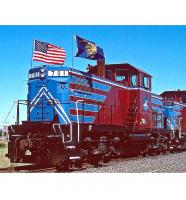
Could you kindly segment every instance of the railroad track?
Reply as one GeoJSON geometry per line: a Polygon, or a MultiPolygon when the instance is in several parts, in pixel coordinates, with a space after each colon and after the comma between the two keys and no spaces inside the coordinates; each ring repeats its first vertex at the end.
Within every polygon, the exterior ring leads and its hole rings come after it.
{"type": "MultiPolygon", "coordinates": [[[[88,163],[84,163],[82,168],[79,168],[71,167],[67,170],[57,170],[56,167],[52,166],[47,166],[29,165],[18,166],[12,167],[2,168],[0,169],[0,173],[11,173],[15,172],[26,173],[38,173],[47,172],[45,173],[54,172],[54,173],[57,172],[70,173],[74,172],[83,171],[87,169],[103,167],[109,165],[109,163],[100,163],[97,167],[92,165],[88,163]]],[[[112,161],[118,161],[123,160],[127,161],[128,160],[139,159],[139,157],[134,157],[122,158],[112,159],[112,161]]]]}
{"type": "Polygon", "coordinates": [[[56,167],[52,166],[42,166],[32,165],[28,165],[13,167],[2,168],[0,169],[0,173],[44,173],[42,172],[48,173],[52,172],[55,173],[59,172],[68,173],[76,171],[80,171],[85,170],[88,168],[92,168],[91,167],[90,165],[85,163],[83,167],[83,168],[79,169],[81,168],[71,168],[67,170],[63,171],[65,170],[57,170],[56,167]]]}
{"type": "Polygon", "coordinates": [[[30,165],[23,165],[25,166],[20,166],[12,167],[4,168],[0,169],[0,173],[5,173],[9,172],[7,173],[19,172],[23,173],[24,172],[26,173],[39,172],[37,173],[42,172],[55,172],[55,167],[50,167],[46,166],[48,167],[43,166],[41,167],[42,166],[30,165]]]}
{"type": "MultiPolygon", "coordinates": [[[[26,173],[51,173],[51,172],[55,173],[59,172],[66,173],[71,173],[76,172],[76,173],[80,171],[82,172],[87,170],[88,169],[99,168],[103,168],[109,166],[110,162],[113,164],[114,163],[125,162],[134,160],[135,161],[144,159],[142,157],[138,155],[134,155],[133,157],[129,156],[117,158],[112,159],[111,161],[107,163],[103,163],[101,162],[97,167],[92,165],[88,163],[84,163],[82,168],[69,167],[71,168],[67,170],[57,170],[56,167],[52,166],[44,166],[32,165],[28,165],[12,167],[4,168],[0,169],[0,173],[11,173],[15,172],[26,173]]],[[[156,155],[152,156],[148,156],[145,158],[150,158],[148,159],[154,158],[159,156],[160,155],[156,155]]],[[[158,170],[155,170],[151,172],[158,172],[158,170]]],[[[174,154],[179,154],[179,152],[178,152],[174,154]]],[[[185,151],[181,151],[180,153],[183,152],[185,151]]],[[[168,153],[167,155],[170,154],[172,153],[168,153]]]]}
{"type": "Polygon", "coordinates": [[[56,168],[52,166],[45,166],[29,165],[24,165],[26,166],[22,166],[14,167],[14,171],[17,172],[32,172],[30,173],[35,172],[35,173],[38,172],[48,172],[52,171],[50,172],[55,172],[56,168]]]}

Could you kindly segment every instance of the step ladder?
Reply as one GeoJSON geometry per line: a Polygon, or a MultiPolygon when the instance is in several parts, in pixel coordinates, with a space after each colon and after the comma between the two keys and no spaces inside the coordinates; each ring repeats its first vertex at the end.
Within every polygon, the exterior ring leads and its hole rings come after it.
{"type": "Polygon", "coordinates": [[[133,102],[129,105],[129,108],[127,114],[126,112],[126,117],[125,119],[127,127],[134,128],[136,127],[138,121],[137,121],[139,113],[139,107],[138,109],[139,103],[139,102],[137,94],[136,95],[133,102]]]}

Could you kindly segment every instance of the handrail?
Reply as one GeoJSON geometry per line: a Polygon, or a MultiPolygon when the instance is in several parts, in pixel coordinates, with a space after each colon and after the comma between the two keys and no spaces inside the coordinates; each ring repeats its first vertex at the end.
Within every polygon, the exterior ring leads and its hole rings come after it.
{"type": "MultiPolygon", "coordinates": [[[[76,101],[76,111],[77,117],[78,131],[78,144],[80,140],[80,126],[79,119],[78,106],[78,102],[84,102],[84,101],[80,99],[76,101]]],[[[84,116],[83,117],[84,119],[84,116]]],[[[84,121],[84,120],[83,119],[83,121],[84,121]]]]}
{"type": "Polygon", "coordinates": [[[56,134],[57,132],[55,127],[56,125],[59,129],[60,135],[61,133],[63,143],[65,143],[65,140],[63,132],[61,129],[61,127],[59,123],[54,123],[53,125],[53,129],[56,134]]]}

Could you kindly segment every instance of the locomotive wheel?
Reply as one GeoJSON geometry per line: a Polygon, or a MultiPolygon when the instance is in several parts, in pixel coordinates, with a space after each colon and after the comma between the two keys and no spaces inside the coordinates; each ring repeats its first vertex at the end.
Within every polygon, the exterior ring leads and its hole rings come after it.
{"type": "Polygon", "coordinates": [[[155,156],[158,155],[158,151],[153,151],[151,155],[151,156],[155,156]]]}
{"type": "Polygon", "coordinates": [[[175,152],[175,150],[174,149],[170,149],[170,153],[174,154],[175,152]]]}
{"type": "Polygon", "coordinates": [[[161,147],[160,149],[159,147],[156,151],[156,155],[160,155],[162,151],[161,147]]]}
{"type": "Polygon", "coordinates": [[[162,152],[164,154],[166,154],[168,150],[168,144],[167,143],[163,145],[162,152]]]}
{"type": "Polygon", "coordinates": [[[107,155],[109,156],[104,156],[103,161],[103,163],[108,163],[111,159],[111,155],[107,155]]]}
{"type": "Polygon", "coordinates": [[[100,167],[99,166],[99,160],[98,159],[95,159],[90,163],[96,168],[100,167]]]}
{"type": "Polygon", "coordinates": [[[144,146],[144,148],[141,152],[142,157],[148,157],[150,152],[150,148],[148,144],[145,148],[144,146]]]}
{"type": "Polygon", "coordinates": [[[91,157],[89,159],[89,163],[95,167],[97,167],[95,168],[99,167],[99,163],[101,159],[101,156],[99,155],[91,155],[91,157]]]}
{"type": "Polygon", "coordinates": [[[142,157],[147,157],[148,155],[148,153],[144,151],[141,151],[140,154],[142,157]]]}

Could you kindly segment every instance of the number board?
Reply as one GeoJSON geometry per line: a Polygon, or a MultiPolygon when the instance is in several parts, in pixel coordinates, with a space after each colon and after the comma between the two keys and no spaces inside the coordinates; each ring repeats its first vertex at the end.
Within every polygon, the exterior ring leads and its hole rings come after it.
{"type": "Polygon", "coordinates": [[[52,70],[48,71],[48,76],[68,76],[68,71],[56,70],[52,70]]]}
{"type": "Polygon", "coordinates": [[[29,73],[29,79],[39,78],[40,76],[40,72],[32,72],[34,73],[29,73]]]}

